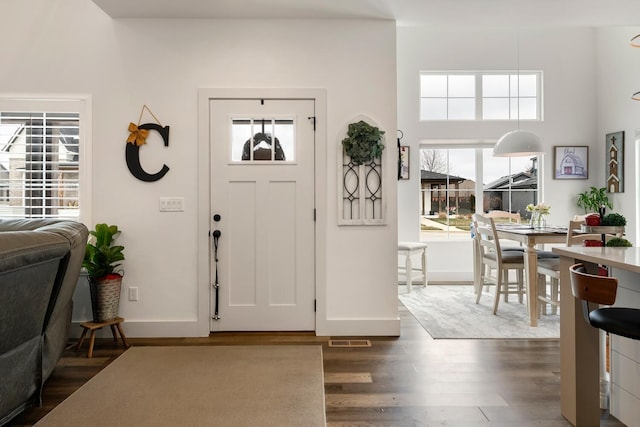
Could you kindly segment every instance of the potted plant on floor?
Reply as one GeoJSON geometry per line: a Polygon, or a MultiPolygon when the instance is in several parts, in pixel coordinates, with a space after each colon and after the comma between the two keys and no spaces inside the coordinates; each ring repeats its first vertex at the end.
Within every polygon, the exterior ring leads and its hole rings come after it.
{"type": "Polygon", "coordinates": [[[102,223],[96,225],[94,230],[90,231],[90,237],[86,247],[83,265],[87,272],[90,288],[93,317],[93,322],[103,322],[111,320],[118,315],[119,302],[123,275],[121,270],[115,271],[120,265],[120,261],[124,260],[124,246],[114,244],[114,239],[120,232],[117,226],[102,223]]]}

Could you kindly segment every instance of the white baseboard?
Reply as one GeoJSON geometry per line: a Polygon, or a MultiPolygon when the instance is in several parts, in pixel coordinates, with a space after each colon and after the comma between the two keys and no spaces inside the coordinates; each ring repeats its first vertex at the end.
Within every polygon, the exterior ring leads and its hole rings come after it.
{"type": "MultiPolygon", "coordinates": [[[[400,336],[400,319],[333,319],[322,322],[324,324],[316,326],[316,335],[321,336],[400,336]]],[[[127,338],[161,338],[198,337],[198,322],[194,320],[180,321],[129,321],[125,320],[122,324],[123,332],[127,338]]],[[[82,331],[79,321],[73,321],[70,334],[71,338],[79,338],[82,331]]],[[[97,331],[96,338],[112,338],[111,329],[106,327],[97,331]]]]}
{"type": "Polygon", "coordinates": [[[463,282],[469,282],[473,283],[473,271],[434,271],[428,273],[428,283],[432,283],[463,282]]]}
{"type": "Polygon", "coordinates": [[[317,325],[316,335],[321,336],[400,336],[400,318],[395,319],[329,319],[322,322],[322,325],[317,325]]]}
{"type": "MultiPolygon", "coordinates": [[[[127,338],[165,338],[188,337],[198,337],[197,326],[198,322],[194,320],[176,321],[127,321],[126,318],[122,325],[123,332],[127,338]]],[[[70,334],[71,338],[79,338],[82,331],[80,326],[80,322],[73,321],[70,334]]],[[[112,338],[111,332],[110,328],[105,327],[97,331],[96,338],[112,338]]]]}

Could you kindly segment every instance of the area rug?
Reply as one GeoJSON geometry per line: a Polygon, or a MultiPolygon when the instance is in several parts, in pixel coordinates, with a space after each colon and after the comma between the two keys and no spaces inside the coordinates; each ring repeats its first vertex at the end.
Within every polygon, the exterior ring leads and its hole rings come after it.
{"type": "Polygon", "coordinates": [[[399,285],[399,299],[432,337],[436,339],[538,339],[559,338],[559,315],[544,315],[539,319],[537,327],[528,326],[526,305],[517,302],[517,296],[511,295],[508,303],[500,301],[497,315],[492,314],[494,297],[493,290],[483,295],[479,304],[475,303],[475,294],[471,285],[444,285],[412,286],[412,293],[407,293],[405,285],[399,285]]]}
{"type": "Polygon", "coordinates": [[[321,346],[255,346],[142,347],[132,347],[44,417],[36,426],[93,426],[270,426],[325,426],[325,414],[322,353],[321,346]]]}

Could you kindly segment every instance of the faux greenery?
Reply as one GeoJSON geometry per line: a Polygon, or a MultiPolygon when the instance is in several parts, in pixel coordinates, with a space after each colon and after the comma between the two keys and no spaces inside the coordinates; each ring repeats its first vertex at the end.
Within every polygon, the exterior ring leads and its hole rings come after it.
{"type": "Polygon", "coordinates": [[[358,165],[366,163],[373,159],[381,156],[384,148],[382,141],[382,137],[385,132],[376,127],[371,125],[362,120],[358,122],[349,124],[348,128],[347,137],[342,140],[343,147],[346,152],[354,163],[358,165]]]}
{"type": "Polygon", "coordinates": [[[626,224],[626,219],[623,215],[616,213],[611,213],[606,215],[605,215],[602,220],[601,225],[606,226],[613,226],[624,227],[626,224]]]}
{"type": "Polygon", "coordinates": [[[611,239],[606,243],[607,248],[608,247],[631,247],[632,245],[630,241],[624,238],[616,237],[615,237],[611,239]]]}
{"type": "Polygon", "coordinates": [[[87,270],[89,277],[94,279],[101,278],[110,274],[114,273],[115,268],[121,265],[117,262],[124,260],[123,246],[113,244],[114,237],[119,231],[117,226],[102,223],[96,225],[94,230],[89,232],[91,236],[86,248],[82,266],[87,270]]]}
{"type": "Polygon", "coordinates": [[[577,205],[585,209],[585,213],[590,212],[598,212],[600,207],[605,206],[612,210],[613,206],[606,194],[606,187],[598,188],[591,186],[589,191],[586,191],[578,195],[577,205]]]}

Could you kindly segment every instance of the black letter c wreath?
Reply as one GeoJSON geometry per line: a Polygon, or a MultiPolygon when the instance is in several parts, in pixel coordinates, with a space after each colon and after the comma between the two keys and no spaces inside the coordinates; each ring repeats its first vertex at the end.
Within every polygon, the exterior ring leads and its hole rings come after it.
{"type": "Polygon", "coordinates": [[[162,126],[159,121],[147,106],[144,104],[137,125],[131,122],[128,128],[130,134],[127,139],[126,150],[126,160],[128,168],[132,174],[138,179],[142,181],[149,182],[160,180],[170,169],[165,163],[159,172],[153,174],[149,174],[141,167],[139,153],[140,147],[146,143],[146,139],[150,130],[157,131],[161,136],[164,142],[164,146],[168,148],[169,142],[169,126],[162,126]],[[158,123],[150,123],[140,124],[143,112],[146,108],[158,123]]]}

